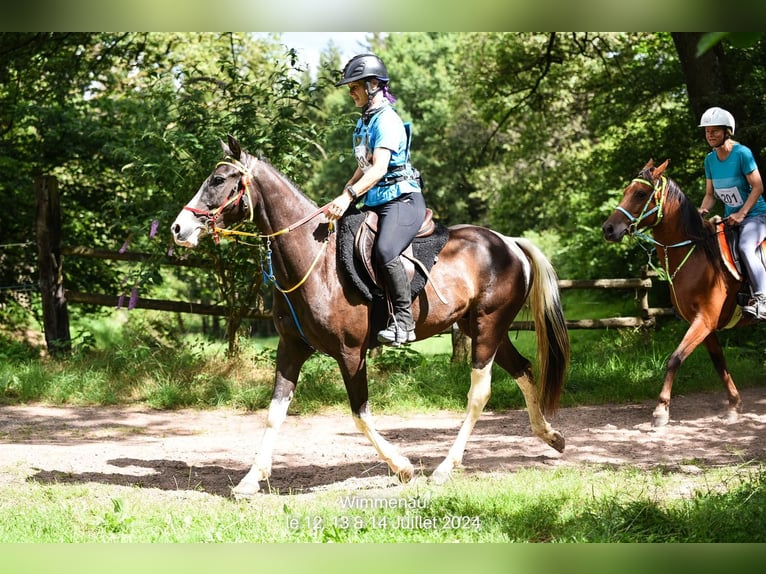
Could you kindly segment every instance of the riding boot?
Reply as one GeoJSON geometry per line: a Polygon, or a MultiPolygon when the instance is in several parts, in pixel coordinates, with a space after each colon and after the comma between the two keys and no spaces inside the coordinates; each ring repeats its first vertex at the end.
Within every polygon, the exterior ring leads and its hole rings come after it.
{"type": "Polygon", "coordinates": [[[397,257],[382,267],[387,292],[393,311],[388,327],[377,334],[377,338],[381,342],[395,346],[415,340],[415,326],[411,310],[411,286],[400,257],[397,257]]]}

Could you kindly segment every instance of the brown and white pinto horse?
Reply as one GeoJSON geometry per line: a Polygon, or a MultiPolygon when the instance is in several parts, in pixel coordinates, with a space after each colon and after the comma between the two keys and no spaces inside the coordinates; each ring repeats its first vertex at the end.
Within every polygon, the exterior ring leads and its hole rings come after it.
{"type": "MultiPolygon", "coordinates": [[[[371,334],[370,303],[363,298],[336,262],[336,241],[324,212],[270,164],[245,152],[231,135],[227,145],[221,142],[226,159],[218,164],[170,227],[176,243],[193,249],[206,232],[220,233],[249,218],[273,249],[273,271],[276,287],[284,296],[274,293],[273,318],[279,335],[275,381],[264,434],[253,467],[234,489],[234,496],[249,496],[258,492],[271,471],[273,446],[294,392],[302,365],[316,350],[336,359],[347,391],[354,422],[402,482],[413,478],[413,464],[376,431],[369,409],[366,355],[371,334]]],[[[467,441],[490,395],[491,368],[495,362],[514,376],[525,398],[533,433],[558,451],[564,451],[564,438],[543,417],[557,407],[569,360],[569,342],[559,296],[556,274],[545,256],[527,240],[510,238],[480,226],[464,225],[449,228],[449,238],[429,275],[447,304],[427,285],[413,302],[417,339],[423,339],[442,332],[456,322],[471,339],[471,382],[465,419],[446,458],[433,472],[432,479],[439,483],[448,479],[453,468],[461,463],[467,441]],[[539,389],[529,361],[514,348],[508,336],[509,326],[526,301],[530,303],[534,315],[538,348],[539,389]]]]}
{"type": "Polygon", "coordinates": [[[736,421],[741,407],[741,399],[728,369],[716,331],[726,328],[751,324],[752,320],[741,314],[741,309],[737,304],[737,295],[743,283],[729,272],[722,263],[716,231],[712,222],[703,220],[696,207],[684,194],[673,180],[664,175],[668,160],[656,167],[651,159],[625,189],[620,204],[601,226],[606,241],[618,242],[626,235],[633,235],[650,242],[655,248],[665,276],[669,283],[672,304],[679,315],[690,324],[682,340],[667,362],[664,380],[658,403],[653,413],[653,426],[662,426],[668,423],[672,384],[676,373],[684,361],[700,343],[704,344],[729,397],[726,418],[730,423],[736,421]],[[651,238],[643,234],[643,229],[651,229],[651,238]]]}

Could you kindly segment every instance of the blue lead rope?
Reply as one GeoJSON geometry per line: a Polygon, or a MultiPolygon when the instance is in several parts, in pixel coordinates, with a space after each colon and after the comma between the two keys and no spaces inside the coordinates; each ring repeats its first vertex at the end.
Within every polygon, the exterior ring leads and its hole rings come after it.
{"type": "Polygon", "coordinates": [[[263,282],[267,284],[273,283],[278,291],[283,294],[290,310],[294,322],[302,339],[311,349],[316,350],[309,342],[305,335],[293,306],[287,294],[279,285],[273,272],[272,259],[271,255],[272,253],[271,249],[267,245],[266,258],[267,269],[265,268],[262,259],[261,266],[263,277],[263,282]]]}

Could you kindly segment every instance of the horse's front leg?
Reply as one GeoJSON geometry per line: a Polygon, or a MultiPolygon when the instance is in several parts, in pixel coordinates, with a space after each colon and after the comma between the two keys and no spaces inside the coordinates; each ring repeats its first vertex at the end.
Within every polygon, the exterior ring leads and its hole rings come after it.
{"type": "Polygon", "coordinates": [[[666,365],[664,382],[658,399],[658,403],[653,412],[652,419],[652,427],[664,427],[669,421],[669,410],[673,381],[678,370],[685,360],[702,341],[711,334],[712,328],[706,325],[704,321],[699,314],[691,323],[681,342],[670,357],[666,365]]]}
{"type": "Polygon", "coordinates": [[[369,409],[368,396],[368,387],[365,352],[363,349],[359,361],[339,361],[339,363],[348,395],[354,422],[357,429],[365,435],[376,450],[380,458],[385,461],[393,473],[404,483],[410,481],[414,475],[414,467],[407,457],[401,455],[394,446],[377,432],[369,409]]]}
{"type": "Polygon", "coordinates": [[[301,368],[313,351],[303,345],[291,350],[280,340],[277,352],[277,363],[274,387],[267,417],[267,423],[252,467],[238,485],[232,489],[232,494],[238,498],[245,498],[253,496],[260,491],[260,481],[267,481],[271,473],[273,452],[279,430],[287,415],[288,408],[293,396],[301,368]]]}

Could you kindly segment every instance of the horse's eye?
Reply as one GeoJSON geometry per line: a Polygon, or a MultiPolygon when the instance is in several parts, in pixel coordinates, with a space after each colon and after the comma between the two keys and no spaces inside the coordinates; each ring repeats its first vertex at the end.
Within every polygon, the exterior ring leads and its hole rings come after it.
{"type": "Polygon", "coordinates": [[[646,189],[642,188],[636,191],[636,197],[640,200],[646,200],[649,196],[651,192],[646,189]]]}
{"type": "Polygon", "coordinates": [[[224,178],[220,176],[215,176],[212,178],[212,182],[213,186],[217,187],[221,185],[225,182],[225,178],[224,178]]]}

